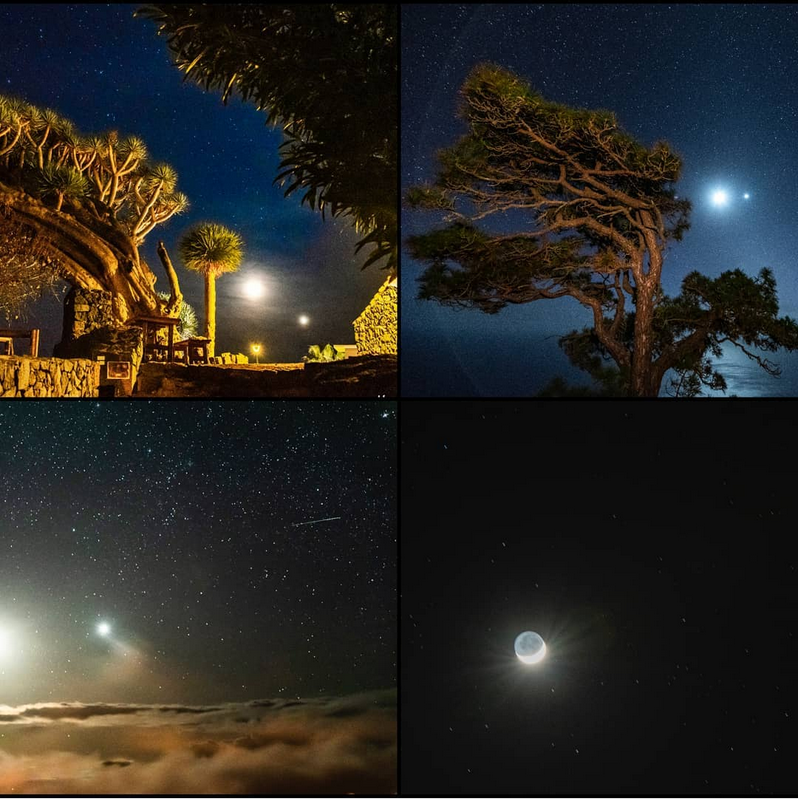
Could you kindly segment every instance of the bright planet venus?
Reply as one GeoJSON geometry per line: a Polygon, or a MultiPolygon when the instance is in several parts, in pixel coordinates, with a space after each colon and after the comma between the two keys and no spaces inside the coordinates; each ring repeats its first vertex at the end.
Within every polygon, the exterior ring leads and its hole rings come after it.
{"type": "Polygon", "coordinates": [[[546,653],[546,644],[540,635],[534,632],[526,631],[518,635],[515,640],[514,647],[517,656],[524,664],[534,664],[540,662],[544,657],[546,653]]]}

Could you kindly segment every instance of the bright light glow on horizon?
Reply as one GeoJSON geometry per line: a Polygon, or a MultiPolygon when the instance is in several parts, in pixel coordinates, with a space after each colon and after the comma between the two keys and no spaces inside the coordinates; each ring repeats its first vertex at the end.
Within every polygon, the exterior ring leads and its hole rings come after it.
{"type": "Polygon", "coordinates": [[[0,661],[4,660],[11,654],[12,648],[12,638],[10,634],[7,630],[0,628],[0,661]]]}

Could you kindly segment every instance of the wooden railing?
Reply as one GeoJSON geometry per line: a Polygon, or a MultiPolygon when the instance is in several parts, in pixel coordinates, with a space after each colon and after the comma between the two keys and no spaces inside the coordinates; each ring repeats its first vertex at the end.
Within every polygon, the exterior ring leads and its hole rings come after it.
{"type": "Polygon", "coordinates": [[[30,340],[30,357],[38,357],[40,329],[21,330],[7,329],[0,328],[0,343],[5,343],[6,347],[5,355],[14,355],[13,340],[20,338],[30,340]]]}

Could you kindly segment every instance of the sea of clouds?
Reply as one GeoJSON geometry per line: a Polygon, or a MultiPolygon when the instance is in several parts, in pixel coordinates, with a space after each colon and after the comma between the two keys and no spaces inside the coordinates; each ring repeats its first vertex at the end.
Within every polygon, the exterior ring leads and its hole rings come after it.
{"type": "Polygon", "coordinates": [[[247,703],[207,705],[162,705],[51,703],[11,707],[0,705],[0,794],[253,794],[257,795],[326,794],[386,795],[397,792],[396,691],[381,691],[339,698],[255,700],[247,703]]]}

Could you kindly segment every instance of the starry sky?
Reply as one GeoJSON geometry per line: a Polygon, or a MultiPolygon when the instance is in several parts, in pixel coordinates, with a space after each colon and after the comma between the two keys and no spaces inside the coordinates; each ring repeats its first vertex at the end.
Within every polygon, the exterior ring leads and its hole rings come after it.
{"type": "MultiPolygon", "coordinates": [[[[4,65],[0,93],[16,95],[38,106],[49,107],[72,120],[82,133],[98,133],[111,129],[144,139],[153,159],[171,164],[178,173],[178,189],[189,195],[190,211],[153,230],[140,251],[158,278],[159,291],[169,289],[155,246],[162,237],[177,267],[182,290],[203,324],[203,278],[180,267],[176,246],[181,234],[198,221],[213,220],[236,230],[245,240],[245,257],[239,272],[221,277],[217,283],[217,351],[249,352],[250,343],[259,340],[269,361],[298,361],[313,343],[353,343],[351,321],[357,317],[386,276],[378,269],[359,270],[368,253],[355,256],[353,248],[359,237],[347,223],[328,219],[299,204],[299,197],[283,198],[281,188],[271,185],[277,171],[282,133],[265,126],[265,115],[233,98],[225,108],[219,96],[182,80],[182,74],[172,66],[164,38],[157,37],[155,23],[133,16],[138,4],[0,4],[0,29],[5,33],[0,48],[4,65]],[[256,277],[266,289],[261,300],[247,299],[243,284],[256,277]],[[303,313],[311,319],[306,329],[297,322],[303,313]]],[[[52,297],[33,308],[31,317],[42,329],[42,352],[47,353],[60,338],[62,311],[52,297]]]]}
{"type": "Polygon", "coordinates": [[[0,706],[39,702],[234,702],[257,699],[335,696],[396,686],[395,506],[396,406],[388,402],[158,402],[140,403],[13,403],[0,409],[4,445],[0,450],[0,562],[0,706]],[[102,622],[111,626],[107,637],[97,633],[102,622]],[[311,525],[301,523],[332,517],[340,519],[311,525]]]}
{"type": "MultiPolygon", "coordinates": [[[[452,144],[466,129],[456,117],[457,92],[474,64],[488,60],[517,72],[548,99],[573,106],[614,110],[623,128],[646,144],[665,138],[684,159],[678,193],[693,200],[692,227],[681,244],[675,244],[667,256],[663,282],[666,292],[677,293],[683,277],[693,269],[712,276],[737,267],[752,275],[767,265],[776,274],[782,313],[798,317],[798,281],[796,268],[798,197],[791,189],[798,169],[798,99],[790,88],[798,82],[798,58],[794,45],[798,30],[798,8],[795,4],[719,5],[430,4],[406,8],[402,16],[402,180],[404,188],[435,178],[435,152],[452,144]],[[713,206],[710,196],[717,188],[727,190],[730,201],[723,209],[713,206]]],[[[557,346],[557,336],[590,323],[590,315],[572,299],[538,302],[506,309],[494,318],[475,311],[457,311],[413,299],[421,266],[403,255],[403,388],[411,395],[505,396],[534,394],[559,373],[572,383],[587,384],[590,379],[570,365],[557,346]],[[431,344],[437,356],[429,359],[431,344]]],[[[735,350],[723,356],[730,395],[798,396],[798,354],[777,353],[785,375],[775,381],[735,350]]],[[[403,212],[404,237],[434,227],[435,213],[403,212]]]]}
{"type": "Polygon", "coordinates": [[[733,403],[535,402],[412,402],[402,412],[402,525],[401,564],[402,790],[409,795],[694,796],[791,795],[794,782],[793,744],[798,705],[794,676],[798,662],[798,609],[794,591],[797,563],[791,534],[797,509],[794,471],[774,456],[773,437],[778,435],[785,452],[796,445],[793,404],[741,400],[733,403]],[[524,667],[513,654],[514,638],[525,629],[541,634],[549,650],[541,664],[524,667]]]}

